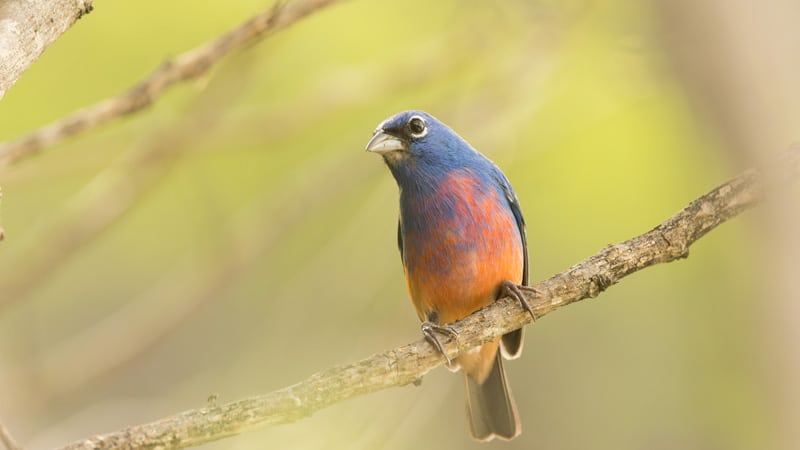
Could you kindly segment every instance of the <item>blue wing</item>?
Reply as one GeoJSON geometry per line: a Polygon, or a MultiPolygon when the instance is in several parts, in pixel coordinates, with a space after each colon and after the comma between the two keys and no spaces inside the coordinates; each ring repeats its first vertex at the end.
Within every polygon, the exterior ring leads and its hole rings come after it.
{"type": "Polygon", "coordinates": [[[525,222],[521,209],[519,201],[510,183],[500,169],[495,167],[496,171],[495,178],[501,187],[510,208],[514,216],[519,232],[523,250],[524,261],[522,279],[522,285],[528,285],[529,281],[529,263],[525,222]]]}
{"type": "MultiPolygon", "coordinates": [[[[501,188],[515,219],[518,229],[522,245],[524,261],[522,279],[522,285],[528,285],[529,281],[529,263],[525,222],[521,209],[519,201],[510,183],[500,169],[494,166],[495,178],[501,188]]],[[[521,355],[524,339],[524,328],[522,328],[503,335],[501,342],[501,348],[505,357],[509,359],[517,358],[521,355]]]]}

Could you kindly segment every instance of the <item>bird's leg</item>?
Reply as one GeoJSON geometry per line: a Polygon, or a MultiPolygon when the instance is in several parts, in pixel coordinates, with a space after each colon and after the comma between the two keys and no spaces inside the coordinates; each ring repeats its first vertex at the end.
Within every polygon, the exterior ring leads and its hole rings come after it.
{"type": "Polygon", "coordinates": [[[421,330],[427,341],[432,345],[443,355],[446,360],[448,367],[452,367],[453,363],[447,354],[444,346],[436,333],[447,335],[457,341],[458,335],[456,331],[450,326],[445,326],[429,321],[424,321],[421,325],[421,330]]]}
{"type": "Polygon", "coordinates": [[[501,297],[508,296],[517,300],[520,304],[531,316],[533,321],[535,322],[537,318],[533,310],[532,306],[523,293],[523,291],[531,294],[536,297],[541,293],[534,288],[529,286],[519,285],[507,280],[502,282],[501,287],[501,297]]]}

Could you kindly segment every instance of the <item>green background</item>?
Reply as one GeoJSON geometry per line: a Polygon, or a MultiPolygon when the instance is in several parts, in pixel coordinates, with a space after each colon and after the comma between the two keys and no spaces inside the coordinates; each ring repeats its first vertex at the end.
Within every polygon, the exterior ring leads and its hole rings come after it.
{"type": "MultiPolygon", "coordinates": [[[[7,233],[0,254],[0,415],[26,448],[45,448],[205,405],[210,395],[222,403],[285,387],[329,366],[350,362],[419,338],[418,321],[407,295],[395,239],[397,189],[379,157],[362,151],[376,124],[404,109],[423,109],[443,120],[501,167],[515,186],[527,220],[533,280],[543,279],[613,243],[647,231],[704,192],[736,174],[742,167],[728,158],[715,132],[704,126],[655,39],[653,12],[640,2],[368,2],[355,0],[336,5],[228,58],[201,79],[172,88],[150,108],[58,145],[1,171],[0,225],[7,233]],[[125,212],[101,231],[83,231],[120,206],[125,212]],[[81,208],[100,205],[90,214],[81,208]]],[[[551,314],[528,329],[525,356],[506,365],[523,421],[523,434],[512,443],[491,443],[487,448],[589,449],[748,449],[776,447],[776,415],[767,392],[761,351],[764,323],[749,318],[759,283],[752,221],[737,218],[696,243],[688,260],[646,269],[597,297],[551,314]]],[[[0,102],[0,140],[11,139],[74,110],[127,89],[162,62],[225,31],[266,6],[260,1],[247,0],[216,5],[186,1],[100,2],[41,57],[0,102]]],[[[461,376],[438,368],[420,386],[390,389],[333,406],[296,423],[251,432],[207,446],[211,448],[345,448],[349,449],[478,448],[466,435],[461,376]]]]}

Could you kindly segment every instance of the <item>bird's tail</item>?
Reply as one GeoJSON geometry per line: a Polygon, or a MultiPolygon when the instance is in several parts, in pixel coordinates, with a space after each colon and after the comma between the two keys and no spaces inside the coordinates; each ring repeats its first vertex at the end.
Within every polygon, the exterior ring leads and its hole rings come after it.
{"type": "Polygon", "coordinates": [[[521,431],[521,426],[517,410],[510,389],[507,384],[501,353],[498,351],[491,371],[482,384],[478,383],[465,373],[465,380],[467,407],[467,413],[470,429],[470,433],[473,438],[480,441],[489,441],[496,437],[505,440],[509,440],[519,435],[521,431]]]}

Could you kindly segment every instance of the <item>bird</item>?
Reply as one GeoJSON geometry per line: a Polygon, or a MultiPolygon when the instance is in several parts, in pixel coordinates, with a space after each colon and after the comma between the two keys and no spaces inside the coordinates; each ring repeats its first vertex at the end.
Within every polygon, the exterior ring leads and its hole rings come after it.
{"type": "Polygon", "coordinates": [[[445,124],[424,111],[409,110],[394,115],[379,123],[366,147],[367,151],[381,155],[399,187],[399,213],[397,240],[409,294],[420,320],[422,333],[444,356],[450,368],[464,372],[469,436],[480,441],[513,439],[521,433],[519,414],[506,378],[503,361],[521,356],[523,342],[523,329],[515,330],[498,339],[462,353],[451,363],[438,336],[444,334],[458,337],[449,325],[507,295],[517,299],[532,316],[536,318],[524,292],[536,295],[536,290],[528,286],[528,257],[525,224],[519,201],[508,179],[498,167],[445,124]]]}

